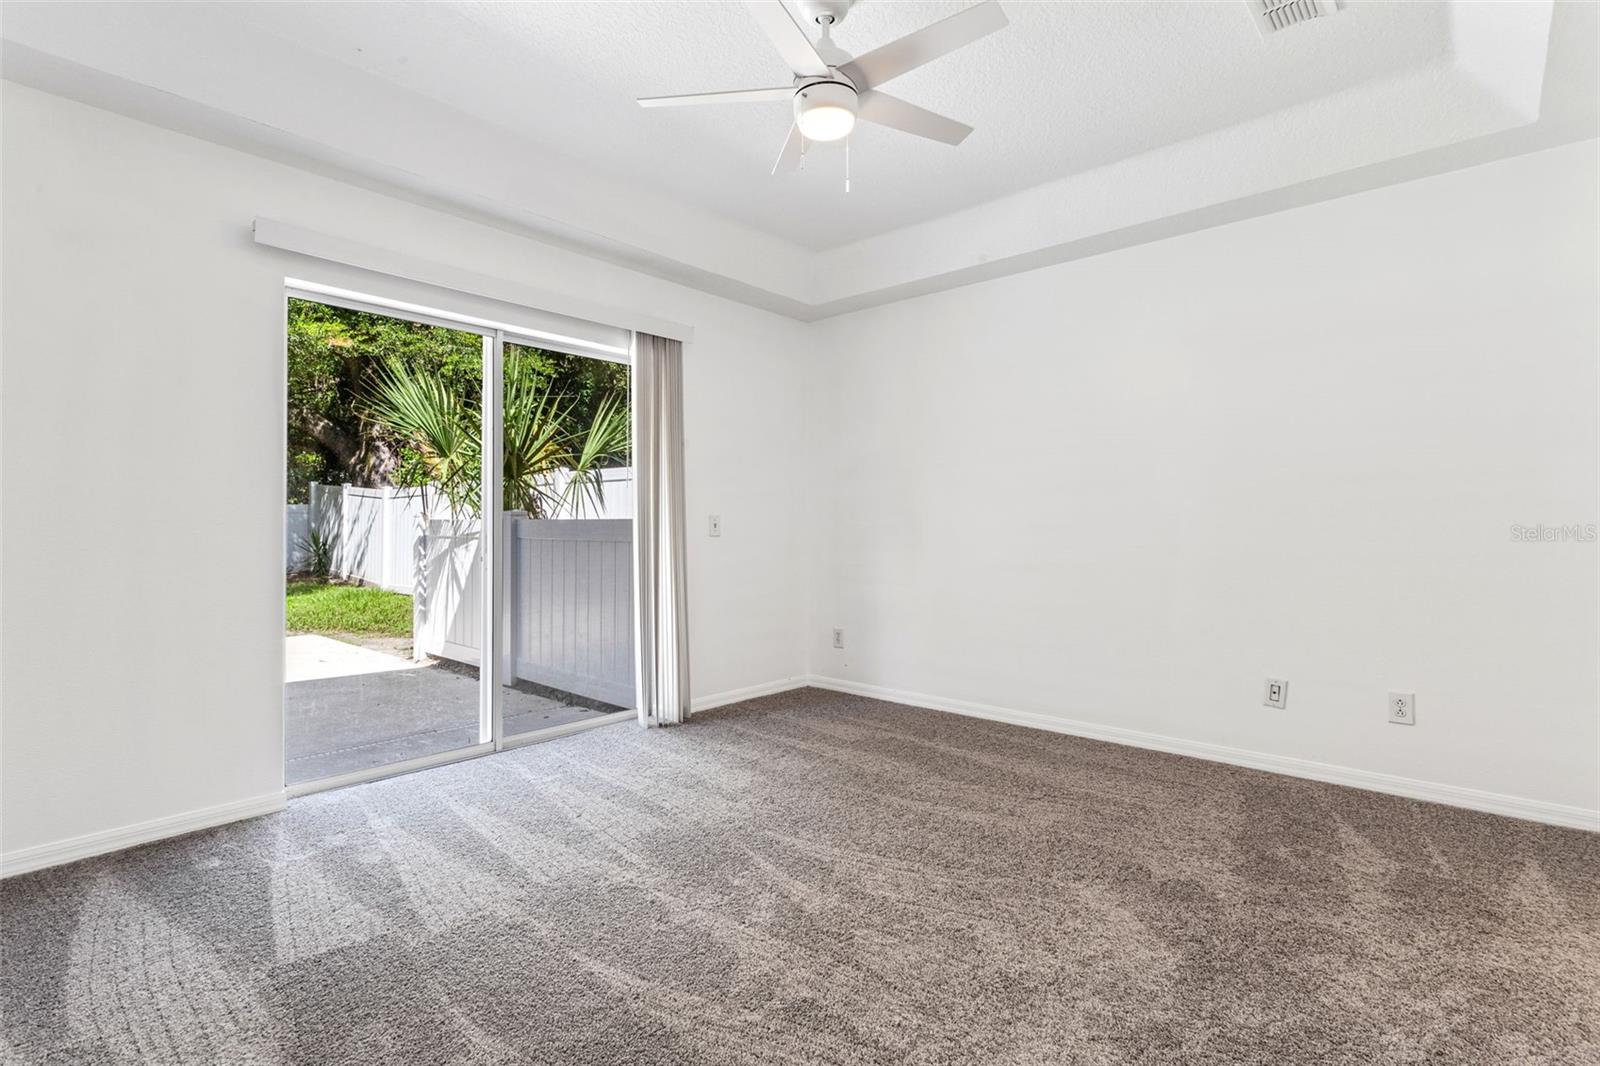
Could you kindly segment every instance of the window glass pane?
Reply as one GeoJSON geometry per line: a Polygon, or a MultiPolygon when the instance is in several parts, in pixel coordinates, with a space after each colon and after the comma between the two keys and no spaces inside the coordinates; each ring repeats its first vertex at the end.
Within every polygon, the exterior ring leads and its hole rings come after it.
{"type": "Polygon", "coordinates": [[[506,576],[502,709],[505,736],[511,737],[629,709],[634,705],[632,542],[633,493],[629,407],[629,366],[509,343],[504,346],[504,488],[506,576]]]}
{"type": "Polygon", "coordinates": [[[286,784],[295,785],[476,745],[486,739],[480,726],[478,668],[482,637],[483,565],[478,553],[483,337],[475,334],[291,298],[288,312],[285,699],[286,784]]]}

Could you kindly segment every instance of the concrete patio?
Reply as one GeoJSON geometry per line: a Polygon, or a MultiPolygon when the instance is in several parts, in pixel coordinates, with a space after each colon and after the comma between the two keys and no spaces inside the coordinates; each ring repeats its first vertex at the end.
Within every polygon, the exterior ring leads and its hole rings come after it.
{"type": "MultiPolygon", "coordinates": [[[[478,743],[477,668],[439,660],[414,661],[384,652],[315,635],[286,637],[285,732],[285,782],[290,786],[469,746],[478,743]]],[[[507,737],[601,717],[622,709],[520,682],[504,689],[505,730],[507,737]]]]}

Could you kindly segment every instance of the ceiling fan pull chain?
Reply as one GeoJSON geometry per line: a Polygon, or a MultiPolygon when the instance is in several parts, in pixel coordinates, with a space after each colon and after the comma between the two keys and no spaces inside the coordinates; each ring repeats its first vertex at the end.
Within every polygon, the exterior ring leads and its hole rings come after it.
{"type": "Polygon", "coordinates": [[[845,140],[844,192],[850,193],[850,139],[848,135],[845,140]]]}

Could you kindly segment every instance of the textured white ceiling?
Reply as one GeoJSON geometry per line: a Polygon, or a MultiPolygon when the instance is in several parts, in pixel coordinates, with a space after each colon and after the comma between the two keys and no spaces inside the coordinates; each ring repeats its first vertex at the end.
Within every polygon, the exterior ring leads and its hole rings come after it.
{"type": "MultiPolygon", "coordinates": [[[[644,111],[632,102],[639,95],[782,85],[788,71],[740,3],[231,3],[220,14],[479,117],[593,166],[806,247],[827,248],[903,227],[1437,60],[1450,45],[1446,4],[1353,1],[1337,16],[1262,40],[1242,1],[1157,3],[1023,2],[1004,2],[1012,26],[892,83],[891,92],[977,127],[965,144],[953,148],[864,123],[852,144],[852,192],[843,194],[840,149],[821,147],[801,174],[772,178],[768,172],[789,125],[787,103],[644,111]]],[[[835,35],[840,46],[857,55],[967,5],[923,0],[861,0],[835,35]]],[[[190,47],[207,47],[207,23],[197,19],[190,47]]]]}

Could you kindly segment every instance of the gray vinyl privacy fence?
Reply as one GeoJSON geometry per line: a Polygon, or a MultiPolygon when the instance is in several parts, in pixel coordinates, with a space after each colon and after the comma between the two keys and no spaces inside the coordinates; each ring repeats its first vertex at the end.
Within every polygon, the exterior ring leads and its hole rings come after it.
{"type": "MultiPolygon", "coordinates": [[[[621,706],[633,705],[632,514],[631,470],[608,471],[603,517],[532,519],[516,512],[504,514],[506,554],[503,629],[507,635],[501,673],[621,706]]],[[[483,599],[480,519],[453,519],[437,493],[421,489],[367,489],[313,484],[308,504],[288,506],[286,520],[286,558],[291,572],[307,566],[306,544],[314,527],[332,542],[332,575],[413,595],[415,653],[476,665],[481,662],[483,599]]]]}

